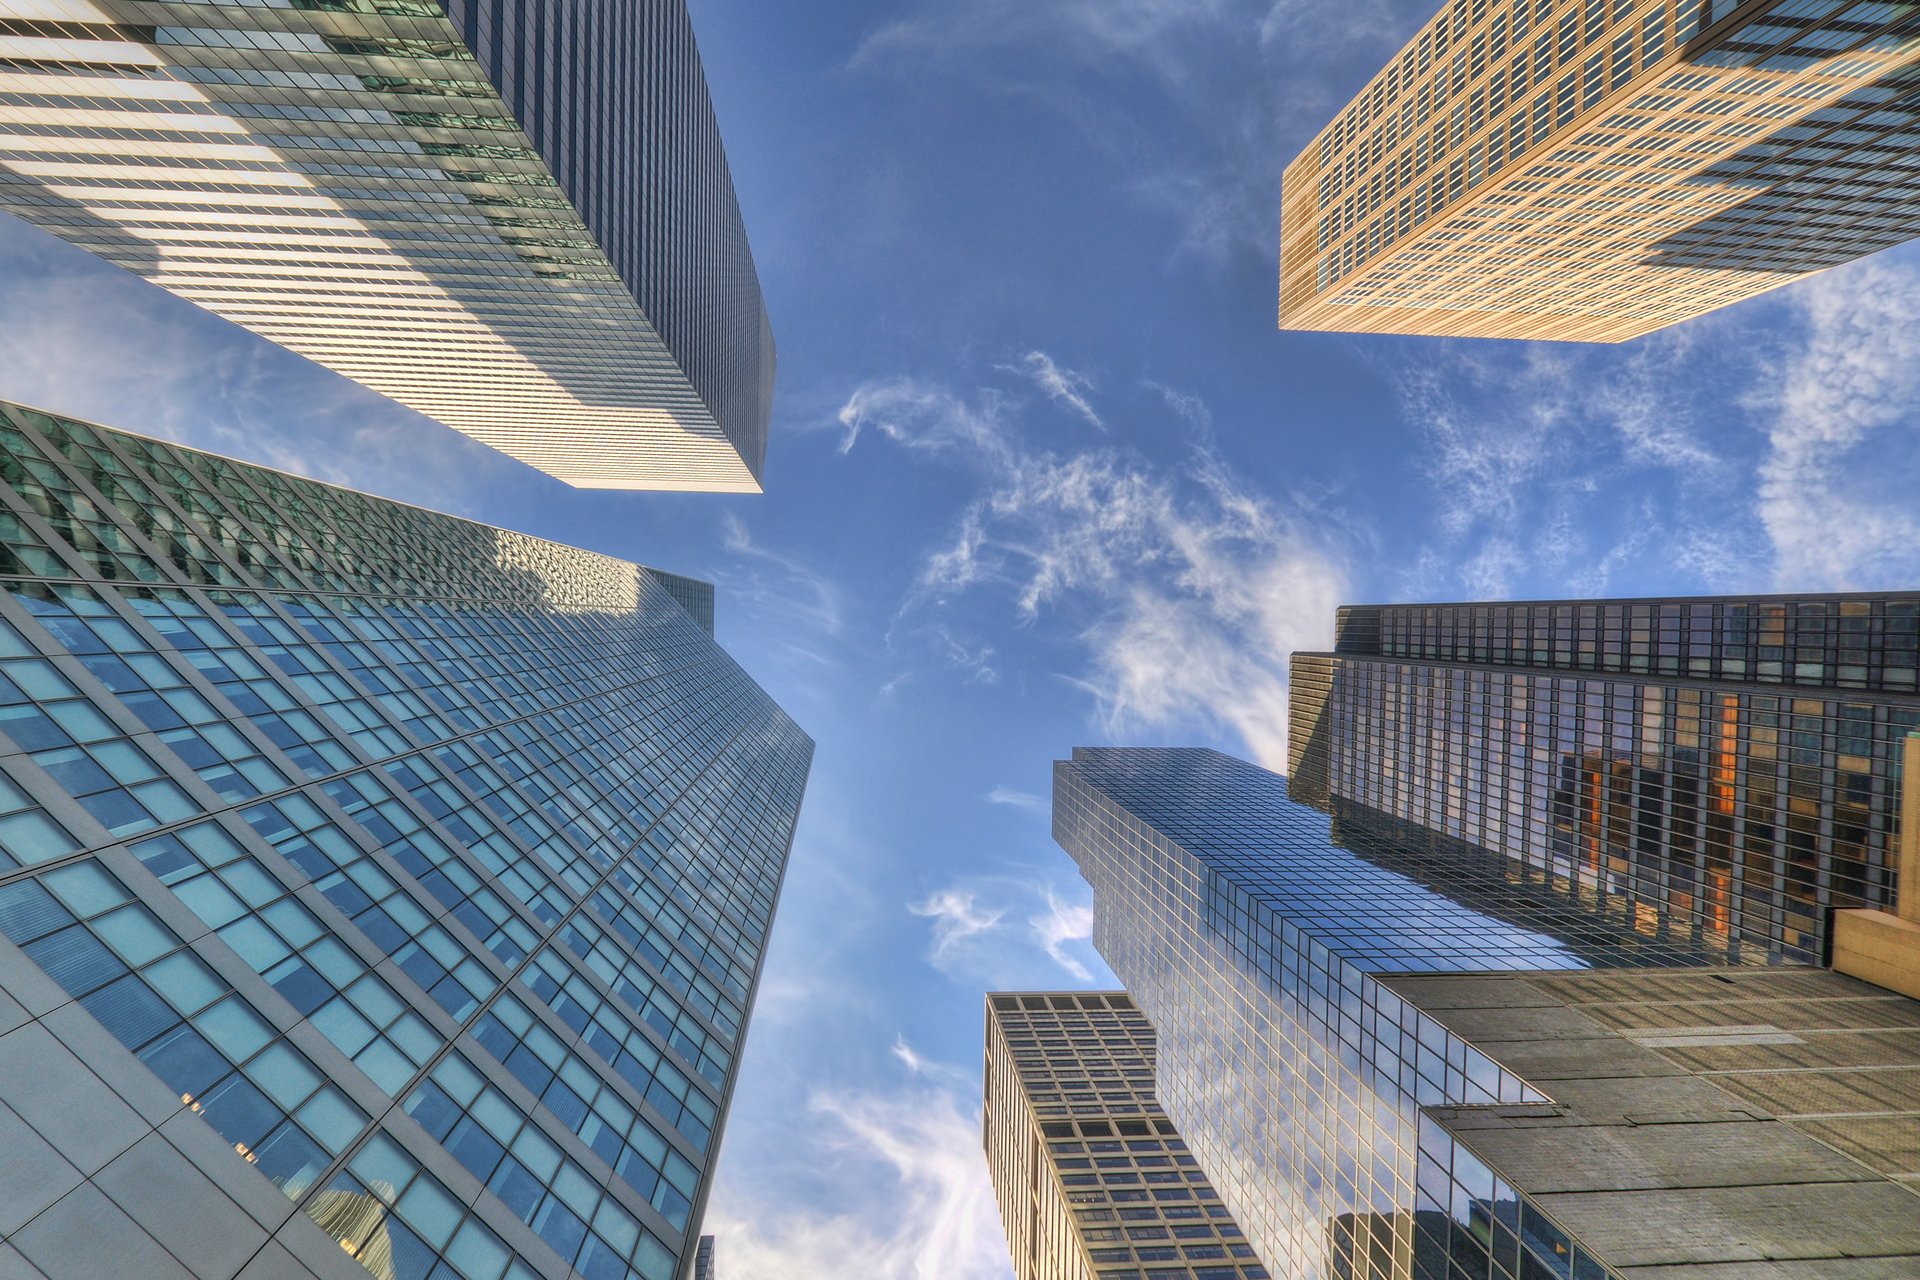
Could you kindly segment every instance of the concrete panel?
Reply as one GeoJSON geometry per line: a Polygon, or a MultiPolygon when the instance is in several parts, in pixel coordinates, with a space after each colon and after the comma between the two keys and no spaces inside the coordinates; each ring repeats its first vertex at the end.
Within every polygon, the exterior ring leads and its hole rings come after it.
{"type": "Polygon", "coordinates": [[[195,1167],[258,1223],[270,1232],[277,1229],[295,1210],[277,1186],[246,1161],[199,1115],[184,1109],[160,1128],[160,1133],[195,1167]]]}
{"type": "Polygon", "coordinates": [[[238,1280],[326,1280],[321,1275],[294,1258],[286,1249],[276,1242],[269,1241],[240,1273],[238,1280]]]}
{"type": "Polygon", "coordinates": [[[1621,1121],[1631,1117],[1642,1122],[1661,1117],[1681,1117],[1697,1123],[1734,1122],[1771,1118],[1771,1113],[1753,1103],[1730,1094],[1716,1084],[1690,1075],[1651,1077],[1616,1077],[1557,1081],[1548,1091],[1555,1101],[1592,1123],[1621,1121]]]}
{"type": "MultiPolygon", "coordinates": [[[[1796,1182],[1860,1182],[1873,1178],[1871,1171],[1778,1121],[1751,1121],[1741,1124],[1668,1124],[1560,1127],[1547,1134],[1531,1127],[1476,1130],[1469,1145],[1509,1180],[1536,1195],[1573,1192],[1774,1185],[1788,1177],[1796,1182]]],[[[1920,1215],[1920,1200],[1912,1208],[1920,1215]]]]}
{"type": "Polygon", "coordinates": [[[44,1274],[25,1260],[18,1252],[8,1245],[0,1242],[0,1280],[45,1280],[44,1274]]]}
{"type": "Polygon", "coordinates": [[[1535,1041],[1494,1036],[1474,1044],[1504,1067],[1553,1096],[1553,1082],[1566,1079],[1631,1078],[1677,1076],[1690,1074],[1682,1067],[1636,1045],[1622,1037],[1611,1035],[1594,1039],[1552,1039],[1535,1041]]]}
{"type": "Polygon", "coordinates": [[[27,1023],[31,1019],[23,1006],[9,996],[4,991],[0,991],[0,1035],[4,1035],[27,1023]]]}
{"type": "Polygon", "coordinates": [[[0,1241],[8,1237],[83,1181],[81,1174],[9,1108],[0,1105],[0,1241]]]}
{"type": "Polygon", "coordinates": [[[1828,1259],[1792,1262],[1742,1262],[1717,1265],[1700,1265],[1637,1267],[1621,1269],[1625,1280],[1913,1280],[1917,1269],[1913,1258],[1894,1258],[1869,1259],[1828,1259]]]}
{"type": "Polygon", "coordinates": [[[1428,1011],[1450,1030],[1479,1046],[1484,1042],[1507,1040],[1577,1040],[1602,1038],[1612,1034],[1610,1030],[1588,1017],[1562,1004],[1543,1000],[1538,1005],[1449,1009],[1444,1011],[1428,1011]]]}
{"type": "Polygon", "coordinates": [[[1382,984],[1443,1022],[1446,1010],[1539,1007],[1559,1007],[1563,1001],[1538,989],[1522,978],[1505,976],[1455,975],[1377,975],[1382,984]]]}
{"type": "Polygon", "coordinates": [[[142,1280],[195,1280],[184,1267],[92,1185],[84,1185],[71,1192],[12,1238],[13,1245],[51,1280],[101,1280],[105,1277],[138,1277],[142,1280]]]}
{"type": "Polygon", "coordinates": [[[41,1021],[75,1057],[86,1063],[117,1097],[144,1118],[150,1129],[181,1109],[181,1100],[89,1013],[76,1003],[47,1014],[41,1021]]]}
{"type": "Polygon", "coordinates": [[[1903,1257],[1907,1276],[1913,1276],[1914,1258],[1920,1255],[1920,1199],[1892,1182],[1850,1182],[1723,1188],[1576,1193],[1537,1196],[1540,1206],[1582,1241],[1608,1241],[1605,1258],[1612,1267],[1676,1266],[1743,1261],[1804,1261],[1858,1257],[1903,1257]]]}
{"type": "Polygon", "coordinates": [[[202,1280],[224,1280],[237,1274],[267,1239],[269,1235],[163,1137],[155,1132],[118,1158],[95,1178],[95,1185],[202,1280]]]}
{"type": "Polygon", "coordinates": [[[31,1024],[0,1037],[0,1075],[6,1103],[84,1175],[90,1176],[152,1131],[152,1127],[114,1093],[42,1025],[31,1024]]]}

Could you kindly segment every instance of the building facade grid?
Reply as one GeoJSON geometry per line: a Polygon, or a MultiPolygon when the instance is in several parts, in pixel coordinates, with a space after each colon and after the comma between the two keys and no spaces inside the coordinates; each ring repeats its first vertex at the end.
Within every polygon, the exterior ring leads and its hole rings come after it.
{"type": "Polygon", "coordinates": [[[1157,1094],[1267,1267],[1294,1277],[1394,1280],[1421,1258],[1424,1277],[1610,1274],[1546,1214],[1420,1117],[1426,1106],[1541,1103],[1541,1094],[1383,983],[1378,974],[1701,965],[1701,953],[1662,937],[1616,928],[1619,901],[1506,871],[1506,860],[1435,844],[1423,833],[1379,823],[1340,825],[1288,797],[1285,779],[1210,751],[1165,749],[1081,749],[1055,766],[1054,837],[1075,859],[1095,891],[1095,944],[1153,1022],[1159,1041],[1157,1094]]]}
{"type": "Polygon", "coordinates": [[[1919,78],[1913,16],[1903,5],[1832,0],[1714,0],[1452,0],[1287,169],[1282,199],[1282,327],[1469,336],[1621,341],[1912,238],[1920,174],[1909,104],[1919,78]]]}
{"type": "Polygon", "coordinates": [[[1155,1031],[1125,993],[996,993],[988,998],[983,1129],[989,1167],[1019,1280],[1256,1280],[1269,1276],[1154,1097],[1155,1031]]]}
{"type": "MultiPolygon", "coordinates": [[[[8,992],[50,979],[164,1082],[178,1111],[222,1135],[231,1153],[199,1170],[227,1191],[263,1172],[305,1215],[269,1226],[276,1244],[312,1266],[316,1224],[381,1280],[562,1276],[670,1278],[690,1254],[812,746],[648,571],[630,564],[9,405],[0,428],[0,731],[0,931],[8,992]]],[[[31,1243],[79,1210],[65,1198],[39,1206],[15,1237],[29,1262],[54,1278],[81,1273],[31,1243]]],[[[116,1203],[152,1237],[154,1206],[122,1193],[116,1203]]]]}
{"type": "Polygon", "coordinates": [[[1669,928],[1728,962],[1823,962],[1832,910],[1885,905],[1895,891],[1903,739],[1920,726],[1915,684],[1915,600],[1855,596],[1751,600],[1368,607],[1343,610],[1344,637],[1334,655],[1295,655],[1291,761],[1315,802],[1357,803],[1559,875],[1604,885],[1640,904],[1647,928],[1669,928]]]}
{"type": "Polygon", "coordinates": [[[490,0],[275,5],[176,0],[38,0],[0,6],[0,206],[239,324],[571,483],[588,487],[758,490],[776,360],[770,330],[684,2],[502,5],[490,0]]]}

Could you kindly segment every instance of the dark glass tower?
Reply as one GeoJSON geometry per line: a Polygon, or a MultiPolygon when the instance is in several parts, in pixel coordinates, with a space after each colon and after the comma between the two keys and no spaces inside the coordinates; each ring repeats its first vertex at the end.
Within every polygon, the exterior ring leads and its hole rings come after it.
{"type": "Polygon", "coordinates": [[[1296,798],[1333,808],[1364,807],[1626,897],[1677,938],[1733,962],[1822,962],[1834,909],[1886,906],[1892,890],[1903,738],[1920,727],[1920,594],[1374,606],[1341,609],[1335,653],[1293,655],[1289,771],[1296,798]]]}
{"type": "MultiPolygon", "coordinates": [[[[1344,803],[1331,815],[1290,798],[1286,779],[1209,750],[1081,749],[1055,766],[1054,833],[1094,888],[1094,942],[1158,1032],[1156,1095],[1268,1269],[1301,1280],[1620,1280],[1687,1275],[1830,1277],[1903,1274],[1920,1264],[1919,1164],[1898,1152],[1920,1126],[1920,1004],[1819,969],[1720,969],[1717,944],[1675,921],[1683,906],[1642,898],[1632,882],[1528,861],[1344,803]],[[1873,1117],[1913,1116],[1872,1135],[1873,1117]],[[1706,1264],[1751,1263],[1754,1270],[1697,1271],[1706,1264]]],[[[1097,1270],[1097,1280],[1151,1278],[1144,1258],[1129,1255],[1097,1270]]]]}
{"type": "Polygon", "coordinates": [[[700,1216],[811,756],[811,742],[712,640],[710,587],[591,553],[12,406],[0,407],[0,1082],[0,1269],[52,1277],[378,1276],[381,1280],[668,1280],[691,1270],[700,1216]]]}

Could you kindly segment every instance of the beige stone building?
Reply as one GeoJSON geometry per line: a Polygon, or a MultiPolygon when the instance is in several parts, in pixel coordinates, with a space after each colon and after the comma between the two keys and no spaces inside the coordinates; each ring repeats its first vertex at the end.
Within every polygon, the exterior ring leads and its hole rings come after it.
{"type": "Polygon", "coordinates": [[[1870,0],[1451,0],[1289,166],[1284,176],[1279,317],[1284,329],[1621,342],[1907,240],[1920,231],[1920,121],[1905,100],[1920,83],[1912,8],[1870,0]]]}

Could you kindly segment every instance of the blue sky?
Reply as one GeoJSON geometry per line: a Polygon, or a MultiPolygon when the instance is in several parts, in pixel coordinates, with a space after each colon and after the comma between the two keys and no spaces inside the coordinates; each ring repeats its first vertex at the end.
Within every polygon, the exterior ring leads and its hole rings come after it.
{"type": "Polygon", "coordinates": [[[720,588],[720,638],[818,739],[819,751],[710,1215],[727,1273],[769,1280],[844,1274],[882,1280],[969,1280],[1010,1275],[977,1143],[981,1002],[987,986],[1111,985],[1090,945],[1087,890],[1046,834],[1049,763],[1079,742],[1203,743],[1275,765],[1283,752],[1286,653],[1326,644],[1339,601],[1910,587],[1920,575],[1920,436],[1920,252],[1900,250],[1621,348],[1280,334],[1273,326],[1278,177],[1284,163],[1432,8],[1353,0],[849,0],[799,5],[696,0],[691,4],[782,352],[766,497],[577,493],[16,223],[0,224],[0,394],[713,579],[720,588]]]}

